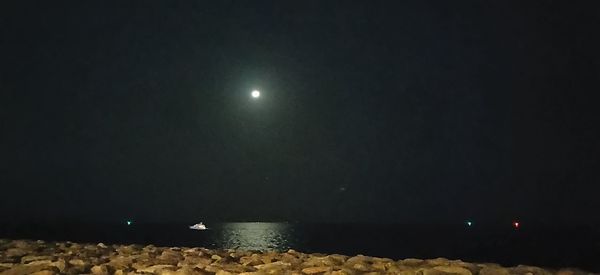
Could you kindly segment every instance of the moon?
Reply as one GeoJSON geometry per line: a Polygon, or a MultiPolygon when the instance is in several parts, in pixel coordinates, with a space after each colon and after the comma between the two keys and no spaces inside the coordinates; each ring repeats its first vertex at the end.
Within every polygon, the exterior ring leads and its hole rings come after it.
{"type": "Polygon", "coordinates": [[[254,90],[251,92],[251,96],[254,98],[259,98],[260,96],[260,91],[256,90],[254,90]]]}

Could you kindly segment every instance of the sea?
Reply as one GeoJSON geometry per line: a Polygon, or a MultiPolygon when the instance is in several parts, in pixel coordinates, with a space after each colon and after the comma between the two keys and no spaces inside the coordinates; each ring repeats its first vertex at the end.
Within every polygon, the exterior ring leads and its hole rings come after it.
{"type": "Polygon", "coordinates": [[[264,222],[206,223],[207,230],[189,230],[190,224],[164,223],[109,223],[67,224],[63,223],[47,224],[0,224],[0,238],[11,239],[23,239],[114,244],[152,244],[158,246],[203,247],[214,249],[239,249],[257,251],[286,251],[290,249],[305,253],[340,254],[352,256],[360,254],[394,259],[417,258],[426,259],[440,257],[480,263],[498,263],[505,266],[530,265],[551,268],[571,267],[600,273],[600,230],[594,226],[556,226],[544,225],[532,226],[522,225],[518,228],[511,226],[464,224],[455,225],[439,224],[415,225],[403,224],[319,223],[282,223],[264,222]]]}

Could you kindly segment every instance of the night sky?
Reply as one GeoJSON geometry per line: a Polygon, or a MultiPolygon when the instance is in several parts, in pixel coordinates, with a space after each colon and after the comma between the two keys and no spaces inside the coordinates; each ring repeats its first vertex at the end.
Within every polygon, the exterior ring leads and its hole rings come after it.
{"type": "Polygon", "coordinates": [[[398,223],[461,222],[467,219],[485,222],[547,222],[600,223],[600,138],[595,132],[600,124],[598,103],[589,96],[600,89],[600,9],[589,1],[417,1],[406,3],[398,1],[300,1],[296,2],[228,1],[113,1],[87,1],[53,2],[2,1],[0,8],[0,132],[0,219],[22,221],[119,221],[196,222],[200,220],[237,221],[383,222],[398,223]],[[259,89],[262,97],[253,100],[249,92],[259,89]]]}

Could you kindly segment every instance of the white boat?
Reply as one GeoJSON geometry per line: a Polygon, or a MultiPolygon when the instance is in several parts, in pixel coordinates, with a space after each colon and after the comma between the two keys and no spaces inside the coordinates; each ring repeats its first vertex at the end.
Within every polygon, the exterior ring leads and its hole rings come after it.
{"type": "Polygon", "coordinates": [[[189,226],[190,229],[197,230],[205,230],[208,228],[201,222],[196,224],[195,224],[191,226],[189,226]]]}

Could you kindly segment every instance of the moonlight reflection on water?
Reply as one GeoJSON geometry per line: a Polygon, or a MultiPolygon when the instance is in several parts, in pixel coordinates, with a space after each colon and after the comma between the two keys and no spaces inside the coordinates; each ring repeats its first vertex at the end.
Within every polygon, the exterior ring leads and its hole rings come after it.
{"type": "Polygon", "coordinates": [[[290,225],[283,223],[260,223],[230,223],[224,224],[219,237],[218,246],[227,249],[258,250],[264,251],[267,250],[278,250],[280,251],[289,249],[293,247],[293,242],[291,233],[292,229],[290,225]]]}

